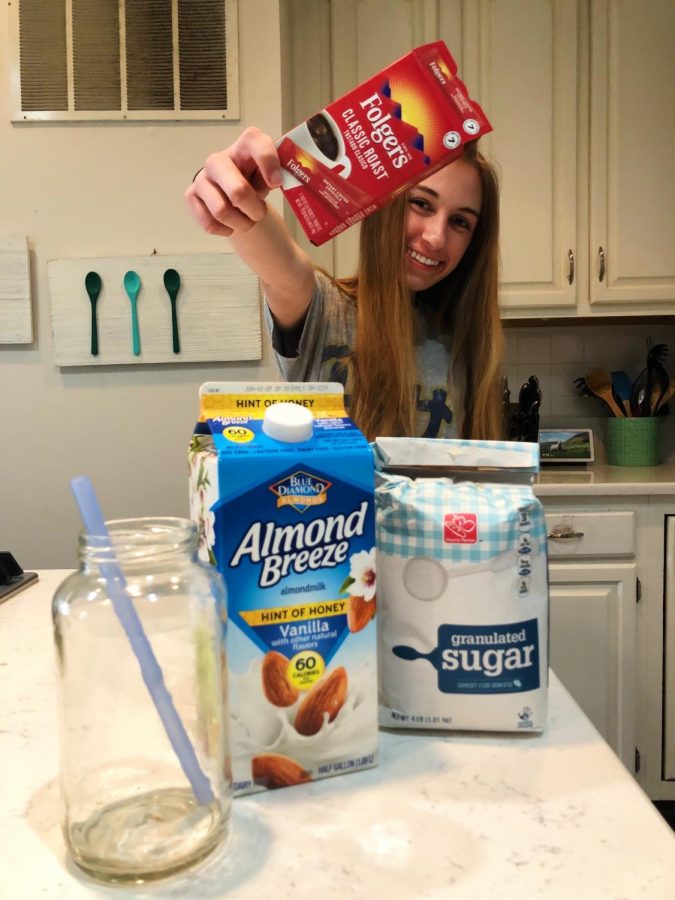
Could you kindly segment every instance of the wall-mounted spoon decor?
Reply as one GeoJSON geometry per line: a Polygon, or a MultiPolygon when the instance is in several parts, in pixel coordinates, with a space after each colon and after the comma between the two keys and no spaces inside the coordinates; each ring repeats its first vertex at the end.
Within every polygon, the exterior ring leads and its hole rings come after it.
{"type": "Polygon", "coordinates": [[[137,356],[140,355],[140,342],[138,318],[137,305],[137,299],[141,286],[141,279],[135,271],[131,270],[124,275],[124,286],[131,304],[132,330],[132,342],[133,354],[137,356]]]}
{"type": "MultiPolygon", "coordinates": [[[[47,265],[54,362],[58,367],[165,364],[177,365],[206,362],[260,360],[263,345],[260,314],[260,287],[258,279],[235,253],[190,254],[101,257],[47,260],[47,265]],[[97,306],[98,336],[98,355],[92,355],[85,277],[90,270],[98,273],[102,284],[97,306]],[[130,300],[123,282],[126,272],[136,273],[139,283],[138,303],[139,355],[133,353],[130,300]],[[175,280],[178,287],[176,303],[177,322],[175,350],[171,336],[170,295],[175,280]],[[164,275],[170,268],[179,274],[179,279],[169,274],[165,285],[164,275]]],[[[7,334],[2,331],[5,302],[0,277],[0,344],[7,334]]],[[[2,258],[2,244],[0,240],[0,262],[2,258]]]]}
{"type": "Polygon", "coordinates": [[[101,278],[97,272],[89,271],[85,278],[85,287],[90,300],[91,312],[91,347],[90,351],[92,356],[97,356],[99,351],[98,344],[97,310],[96,307],[102,284],[101,278]]]}
{"type": "Polygon", "coordinates": [[[163,275],[164,285],[169,296],[171,305],[172,327],[172,333],[173,353],[180,353],[180,345],[178,328],[177,307],[177,296],[180,289],[180,275],[175,269],[171,268],[165,271],[163,275]]]}

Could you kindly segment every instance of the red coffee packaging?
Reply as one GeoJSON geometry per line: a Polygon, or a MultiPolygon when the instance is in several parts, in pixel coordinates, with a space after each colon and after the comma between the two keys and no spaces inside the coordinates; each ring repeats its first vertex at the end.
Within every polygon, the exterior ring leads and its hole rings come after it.
{"type": "Polygon", "coordinates": [[[457,67],[446,45],[440,41],[416,48],[280,138],[277,147],[282,168],[282,190],[309,240],[319,246],[384,205],[397,194],[463,154],[465,144],[491,131],[492,127],[478,103],[470,99],[465,85],[457,76],[457,67]]]}

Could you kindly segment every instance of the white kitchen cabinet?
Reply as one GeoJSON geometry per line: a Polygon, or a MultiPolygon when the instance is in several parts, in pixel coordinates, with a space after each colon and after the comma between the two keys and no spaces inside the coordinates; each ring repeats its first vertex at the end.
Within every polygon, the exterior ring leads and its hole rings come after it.
{"type": "Polygon", "coordinates": [[[664,716],[663,721],[664,735],[663,746],[664,750],[663,769],[663,778],[675,787],[675,506],[673,512],[665,517],[665,536],[664,549],[665,555],[664,578],[664,680],[663,684],[664,700],[664,716]]]}
{"type": "Polygon", "coordinates": [[[672,148],[675,137],[675,103],[673,89],[675,82],[675,3],[671,0],[593,0],[591,5],[590,148],[590,302],[594,313],[612,307],[658,312],[675,310],[675,153],[672,148]]]}
{"type": "Polygon", "coordinates": [[[675,82],[675,4],[670,0],[501,0],[482,0],[469,6],[478,20],[473,44],[465,46],[468,78],[496,127],[485,142],[503,172],[502,304],[507,317],[520,317],[548,311],[552,316],[673,312],[675,308],[675,159],[672,149],[675,127],[672,86],[675,82]],[[477,79],[469,75],[475,55],[478,59],[477,79]]]}
{"type": "Polygon", "coordinates": [[[575,315],[584,260],[579,258],[581,240],[577,213],[579,204],[577,147],[579,114],[578,81],[579,58],[578,29],[580,24],[577,3],[563,0],[480,0],[464,4],[466,16],[464,35],[465,67],[462,75],[486,111],[495,130],[480,142],[490,158],[496,162],[501,183],[501,302],[505,315],[536,315],[543,307],[575,315]]]}
{"type": "Polygon", "coordinates": [[[551,666],[598,729],[653,800],[675,800],[675,494],[621,494],[619,485],[614,496],[612,490],[575,496],[552,495],[549,488],[543,497],[548,533],[562,535],[557,540],[549,538],[549,562],[551,613],[550,646],[551,666]]]}
{"type": "Polygon", "coordinates": [[[638,688],[639,694],[638,741],[641,757],[639,780],[651,799],[675,801],[675,495],[650,498],[644,526],[639,532],[643,552],[641,562],[642,600],[639,606],[638,688]]]}
{"type": "MultiPolygon", "coordinates": [[[[675,312],[675,166],[672,86],[675,82],[675,4],[670,0],[467,0],[329,0],[289,0],[296,72],[313,71],[314,78],[295,78],[290,125],[313,112],[416,44],[440,38],[446,41],[472,94],[482,103],[495,129],[481,143],[498,165],[502,187],[501,296],[505,318],[634,315],[675,312]]],[[[355,271],[358,228],[352,228],[327,247],[309,251],[317,260],[340,275],[355,271]]]]}
{"type": "Polygon", "coordinates": [[[556,564],[550,566],[550,665],[601,734],[631,772],[635,770],[635,732],[636,568],[634,564],[575,564],[570,565],[556,564]]]}
{"type": "Polygon", "coordinates": [[[547,509],[546,519],[549,538],[550,632],[550,665],[598,730],[631,772],[635,771],[636,682],[635,678],[636,636],[637,569],[635,561],[635,515],[632,509],[580,509],[556,506],[547,509]]]}

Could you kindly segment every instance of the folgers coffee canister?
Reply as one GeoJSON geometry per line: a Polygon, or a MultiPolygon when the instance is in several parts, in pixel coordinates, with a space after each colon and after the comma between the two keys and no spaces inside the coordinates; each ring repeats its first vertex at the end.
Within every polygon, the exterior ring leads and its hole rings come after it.
{"type": "Polygon", "coordinates": [[[428,176],[463,153],[465,144],[493,130],[479,105],[469,97],[466,87],[457,74],[457,67],[445,43],[439,41],[416,48],[281,137],[277,143],[282,170],[282,191],[311,243],[319,246],[385,204],[399,192],[428,176]]]}

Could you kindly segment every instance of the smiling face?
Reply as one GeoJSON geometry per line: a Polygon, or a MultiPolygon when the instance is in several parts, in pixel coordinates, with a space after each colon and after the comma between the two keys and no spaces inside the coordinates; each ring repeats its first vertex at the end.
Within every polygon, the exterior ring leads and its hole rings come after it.
{"type": "Polygon", "coordinates": [[[408,286],[413,293],[431,287],[452,272],[460,261],[470,242],[478,221],[482,202],[482,188],[479,174],[472,164],[459,158],[409,190],[406,218],[406,266],[408,286]]]}

